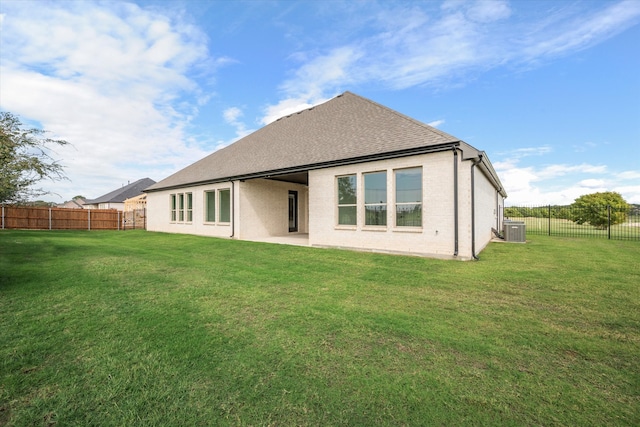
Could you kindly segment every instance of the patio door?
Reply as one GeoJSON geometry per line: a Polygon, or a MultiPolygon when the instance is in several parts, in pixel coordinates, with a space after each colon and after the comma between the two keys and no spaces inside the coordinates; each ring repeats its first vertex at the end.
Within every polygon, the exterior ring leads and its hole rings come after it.
{"type": "Polygon", "coordinates": [[[298,232],[298,191],[289,191],[288,200],[288,214],[289,232],[298,232]]]}

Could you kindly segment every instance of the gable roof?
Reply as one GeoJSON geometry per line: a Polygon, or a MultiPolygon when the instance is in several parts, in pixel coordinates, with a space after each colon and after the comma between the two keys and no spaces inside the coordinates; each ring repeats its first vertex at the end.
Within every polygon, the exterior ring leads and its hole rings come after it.
{"type": "Polygon", "coordinates": [[[116,203],[123,202],[127,199],[142,194],[144,190],[155,183],[155,181],[149,178],[143,178],[97,198],[92,200],[86,200],[83,204],[87,205],[89,204],[110,203],[108,202],[116,203]]]}
{"type": "Polygon", "coordinates": [[[66,202],[62,204],[57,205],[57,207],[66,208],[84,209],[82,205],[87,201],[85,199],[81,198],[77,198],[66,202]]]}
{"type": "Polygon", "coordinates": [[[240,179],[256,178],[303,171],[342,164],[347,164],[435,151],[459,147],[464,150],[470,150],[468,157],[477,157],[479,152],[457,138],[370,100],[348,91],[324,103],[279,119],[226,147],[219,150],[147,188],[146,192],[240,179]]]}

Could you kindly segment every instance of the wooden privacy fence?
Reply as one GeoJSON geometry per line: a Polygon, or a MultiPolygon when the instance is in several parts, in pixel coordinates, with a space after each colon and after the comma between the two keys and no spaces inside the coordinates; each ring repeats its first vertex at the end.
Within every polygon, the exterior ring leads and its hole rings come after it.
{"type": "Polygon", "coordinates": [[[121,212],[123,218],[122,225],[122,230],[133,229],[146,229],[146,208],[142,208],[121,212]]]}
{"type": "Polygon", "coordinates": [[[122,213],[113,209],[78,209],[35,207],[1,206],[1,229],[42,229],[57,230],[66,229],[71,230],[75,229],[92,230],[120,230],[122,221],[122,213]]]}

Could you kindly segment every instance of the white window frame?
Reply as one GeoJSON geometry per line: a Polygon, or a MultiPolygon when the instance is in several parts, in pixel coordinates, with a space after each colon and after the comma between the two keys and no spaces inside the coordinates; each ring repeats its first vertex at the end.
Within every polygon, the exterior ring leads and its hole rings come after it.
{"type": "Polygon", "coordinates": [[[215,189],[211,190],[204,190],[204,212],[203,214],[204,222],[208,224],[215,224],[217,221],[217,216],[218,212],[217,205],[217,197],[216,190],[215,189]],[[211,221],[209,218],[209,204],[210,200],[209,195],[213,195],[213,205],[214,203],[213,210],[214,208],[213,214],[213,218],[211,221]]]}
{"type": "Polygon", "coordinates": [[[399,168],[393,170],[394,186],[394,204],[393,225],[395,229],[422,228],[423,224],[424,202],[424,182],[423,184],[424,175],[423,166],[416,166],[414,167],[399,168]],[[420,201],[398,202],[398,191],[397,174],[408,170],[412,170],[415,169],[420,169],[420,201]],[[398,208],[404,206],[410,206],[413,205],[418,205],[420,208],[420,225],[398,225],[398,208]]]}
{"type": "Polygon", "coordinates": [[[336,226],[350,228],[357,227],[358,221],[358,173],[353,173],[351,174],[347,174],[336,176],[334,186],[336,193],[335,199],[336,201],[336,226]],[[340,194],[339,185],[340,179],[347,178],[352,178],[352,176],[355,183],[355,203],[340,203],[340,194]],[[340,208],[355,208],[355,222],[352,224],[348,224],[340,223],[340,208]]]}
{"type": "Polygon", "coordinates": [[[170,222],[176,222],[177,220],[177,194],[173,193],[171,194],[170,195],[170,222]]]}
{"type": "Polygon", "coordinates": [[[217,215],[218,223],[225,224],[230,224],[232,219],[231,217],[232,207],[231,192],[230,188],[223,188],[217,190],[218,194],[218,200],[217,198],[218,204],[217,215]],[[222,205],[222,197],[223,193],[227,193],[229,198],[229,208],[228,212],[229,220],[224,222],[222,219],[222,212],[223,214],[222,205]]]}
{"type": "Polygon", "coordinates": [[[193,219],[193,192],[187,192],[185,193],[170,193],[170,222],[175,223],[191,223],[193,219]]]}
{"type": "Polygon", "coordinates": [[[374,171],[362,173],[362,179],[364,196],[363,198],[364,226],[374,228],[387,228],[388,224],[388,194],[387,177],[388,173],[387,170],[377,170],[379,171],[374,171]],[[367,190],[366,179],[368,175],[373,175],[375,174],[384,174],[385,196],[383,201],[372,203],[367,203],[367,190]],[[367,224],[367,208],[371,207],[383,207],[385,212],[384,217],[384,224],[367,224]]]}
{"type": "Polygon", "coordinates": [[[186,212],[185,222],[189,223],[193,222],[193,194],[192,192],[188,192],[186,193],[185,194],[185,214],[186,212]]]}

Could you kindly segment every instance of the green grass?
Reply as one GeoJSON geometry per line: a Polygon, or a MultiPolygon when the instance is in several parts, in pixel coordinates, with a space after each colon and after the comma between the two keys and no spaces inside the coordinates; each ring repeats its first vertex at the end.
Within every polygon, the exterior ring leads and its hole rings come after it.
{"type": "Polygon", "coordinates": [[[416,425],[640,425],[640,244],[633,242],[529,236],[529,244],[494,243],[482,252],[478,262],[460,262],[235,241],[137,231],[118,232],[12,231],[0,231],[0,426],[240,425],[271,426],[416,425]]]}

